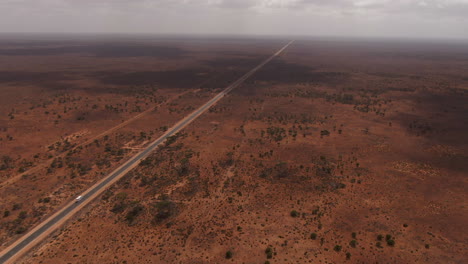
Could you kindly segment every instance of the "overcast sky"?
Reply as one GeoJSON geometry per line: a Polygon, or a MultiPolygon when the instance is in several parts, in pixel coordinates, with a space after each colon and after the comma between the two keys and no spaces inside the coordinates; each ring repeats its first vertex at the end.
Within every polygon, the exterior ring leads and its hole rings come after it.
{"type": "Polygon", "coordinates": [[[295,35],[318,36],[365,36],[447,38],[468,38],[468,0],[0,0],[0,32],[64,32],[157,33],[230,34],[295,35]]]}

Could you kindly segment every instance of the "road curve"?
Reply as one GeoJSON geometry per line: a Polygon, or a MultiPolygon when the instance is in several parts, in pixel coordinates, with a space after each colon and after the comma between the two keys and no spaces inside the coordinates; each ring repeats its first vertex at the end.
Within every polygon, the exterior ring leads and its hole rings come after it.
{"type": "Polygon", "coordinates": [[[193,121],[217,102],[233,89],[237,87],[261,68],[283,52],[294,41],[291,41],[274,54],[237,80],[231,84],[213,98],[190,114],[177,123],[165,133],[140,152],[131,158],[111,173],[81,194],[82,198],[79,203],[72,201],[65,206],[60,210],[48,218],[4,250],[0,254],[0,264],[8,263],[12,263],[45,238],[61,226],[65,221],[69,219],[81,209],[88,204],[105,190],[121,178],[132,169],[136,167],[140,162],[159,146],[169,137],[173,136],[193,121]]]}

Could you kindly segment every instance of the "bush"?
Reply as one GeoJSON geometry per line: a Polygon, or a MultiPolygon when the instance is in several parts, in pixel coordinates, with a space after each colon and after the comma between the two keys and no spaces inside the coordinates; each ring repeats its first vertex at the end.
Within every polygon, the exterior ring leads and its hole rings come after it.
{"type": "Polygon", "coordinates": [[[335,245],[334,250],[334,251],[338,252],[341,251],[342,247],[343,246],[337,245],[335,245]]]}
{"type": "Polygon", "coordinates": [[[17,234],[21,234],[25,232],[26,230],[26,228],[22,226],[21,227],[17,227],[19,228],[14,232],[17,234]]]}
{"type": "Polygon", "coordinates": [[[234,254],[230,251],[227,251],[225,255],[226,260],[227,259],[231,259],[233,255],[234,254]]]}
{"type": "Polygon", "coordinates": [[[271,259],[273,256],[273,251],[271,247],[267,247],[267,250],[266,248],[265,253],[267,257],[267,259],[271,259]]]}
{"type": "Polygon", "coordinates": [[[387,241],[392,239],[392,236],[389,234],[387,234],[385,238],[386,238],[386,242],[387,241]]]}
{"type": "Polygon", "coordinates": [[[21,211],[18,216],[19,219],[25,219],[27,216],[27,212],[25,211],[21,211]]]}
{"type": "Polygon", "coordinates": [[[131,224],[144,208],[142,205],[137,204],[137,205],[132,208],[127,214],[125,217],[125,218],[129,224],[131,224]]]}
{"type": "Polygon", "coordinates": [[[381,241],[383,238],[383,236],[379,234],[377,237],[377,240],[381,241]]]}
{"type": "Polygon", "coordinates": [[[351,257],[351,253],[347,252],[346,254],[346,258],[348,261],[351,257]]]}
{"type": "Polygon", "coordinates": [[[388,241],[387,239],[387,245],[392,246],[396,245],[395,244],[395,241],[393,239],[389,239],[388,241]]]}
{"type": "Polygon", "coordinates": [[[126,203],[125,205],[123,202],[120,202],[116,203],[110,211],[114,213],[120,213],[124,211],[126,207],[126,203]]]}
{"type": "Polygon", "coordinates": [[[349,245],[354,248],[356,247],[357,243],[357,241],[355,240],[351,240],[353,241],[350,241],[349,245]]]}
{"type": "Polygon", "coordinates": [[[157,212],[153,219],[153,223],[159,223],[173,215],[173,214],[175,210],[175,206],[173,202],[166,199],[168,198],[164,197],[163,198],[164,200],[159,202],[155,205],[157,212]]]}
{"type": "Polygon", "coordinates": [[[292,218],[293,217],[298,217],[299,215],[299,214],[296,210],[292,210],[290,214],[292,218]]]}
{"type": "Polygon", "coordinates": [[[316,233],[312,233],[311,235],[311,239],[314,240],[316,240],[317,236],[317,234],[316,233]]]}
{"type": "Polygon", "coordinates": [[[122,201],[126,199],[128,195],[126,194],[128,193],[122,192],[121,192],[117,194],[116,197],[117,200],[121,200],[122,201]]]}
{"type": "Polygon", "coordinates": [[[4,218],[9,216],[10,215],[10,211],[9,210],[5,210],[3,216],[4,218]]]}

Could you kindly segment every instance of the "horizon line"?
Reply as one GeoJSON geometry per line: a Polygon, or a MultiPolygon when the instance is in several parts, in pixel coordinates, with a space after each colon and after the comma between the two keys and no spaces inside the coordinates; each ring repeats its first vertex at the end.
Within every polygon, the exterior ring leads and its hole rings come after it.
{"type": "Polygon", "coordinates": [[[387,36],[383,35],[379,36],[361,35],[317,35],[295,34],[271,34],[259,33],[261,34],[245,33],[182,33],[144,32],[69,32],[0,32],[0,36],[11,35],[22,36],[33,35],[44,35],[67,36],[94,36],[98,35],[107,36],[151,36],[180,37],[190,36],[191,37],[220,37],[243,38],[247,37],[250,38],[256,38],[297,39],[339,39],[358,40],[362,39],[371,40],[386,40],[427,41],[435,41],[439,42],[448,41],[453,41],[468,42],[468,37],[441,37],[419,36],[387,36]]]}

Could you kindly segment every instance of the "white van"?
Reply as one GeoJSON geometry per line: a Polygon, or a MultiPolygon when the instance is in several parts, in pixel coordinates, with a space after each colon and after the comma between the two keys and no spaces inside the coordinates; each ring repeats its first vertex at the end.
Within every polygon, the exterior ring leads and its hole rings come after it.
{"type": "Polygon", "coordinates": [[[75,198],[75,202],[77,203],[81,201],[83,197],[81,195],[75,198]]]}

